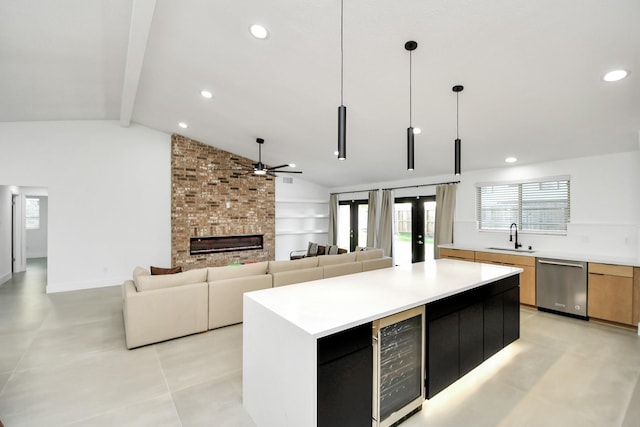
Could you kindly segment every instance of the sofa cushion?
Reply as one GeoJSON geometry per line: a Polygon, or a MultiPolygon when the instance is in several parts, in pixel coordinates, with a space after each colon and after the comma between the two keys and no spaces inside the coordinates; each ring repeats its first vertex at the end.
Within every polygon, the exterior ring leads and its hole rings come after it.
{"type": "Polygon", "coordinates": [[[372,248],[365,250],[356,252],[356,261],[361,261],[371,259],[381,258],[385,255],[383,249],[380,249],[372,248]]]}
{"type": "Polygon", "coordinates": [[[323,277],[327,278],[345,275],[353,274],[362,272],[362,263],[358,262],[350,262],[346,263],[343,263],[323,266],[323,277]]]}
{"type": "Polygon", "coordinates": [[[273,274],[273,287],[295,284],[310,281],[323,279],[323,268],[319,267],[313,267],[311,268],[307,268],[285,271],[273,274]]]}
{"type": "Polygon", "coordinates": [[[309,257],[300,259],[284,261],[269,261],[269,265],[268,269],[269,273],[276,273],[314,267],[318,266],[318,257],[309,257]]]}
{"type": "Polygon", "coordinates": [[[200,268],[179,273],[167,275],[136,275],[134,269],[134,282],[137,290],[140,292],[179,286],[198,283],[202,283],[207,281],[207,268],[200,268]]]}
{"type": "Polygon", "coordinates": [[[332,265],[337,264],[347,263],[356,261],[356,253],[345,253],[347,254],[333,255],[325,255],[318,258],[318,266],[332,265]]]}
{"type": "Polygon", "coordinates": [[[243,322],[243,293],[248,292],[272,288],[272,276],[267,274],[256,275],[212,281],[209,282],[209,314],[208,323],[209,329],[212,329],[234,324],[243,322]]]}
{"type": "Polygon", "coordinates": [[[150,266],[150,269],[151,275],[173,274],[174,274],[182,272],[182,266],[172,267],[174,268],[164,268],[160,267],[150,266]]]}
{"type": "Polygon", "coordinates": [[[218,280],[222,280],[242,277],[266,274],[268,267],[268,261],[254,263],[241,265],[236,265],[217,267],[211,267],[207,268],[207,281],[210,282],[218,280]]]}
{"type": "Polygon", "coordinates": [[[380,258],[364,260],[361,262],[363,271],[369,271],[373,270],[393,267],[393,262],[391,257],[383,257],[380,258]]]}

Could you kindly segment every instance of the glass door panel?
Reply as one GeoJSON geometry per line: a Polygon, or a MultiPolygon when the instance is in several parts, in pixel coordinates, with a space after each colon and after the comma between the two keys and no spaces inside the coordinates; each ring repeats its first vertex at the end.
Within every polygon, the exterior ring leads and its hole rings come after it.
{"type": "Polygon", "coordinates": [[[434,242],[435,220],[435,209],[436,205],[435,201],[424,201],[422,208],[424,212],[424,223],[425,227],[424,234],[424,258],[429,260],[434,258],[434,242]]]}
{"type": "Polygon", "coordinates": [[[351,224],[350,207],[347,203],[347,205],[340,204],[338,208],[338,232],[337,243],[338,247],[346,249],[350,247],[351,235],[351,224]]]}
{"type": "Polygon", "coordinates": [[[433,196],[419,197],[396,198],[394,205],[395,223],[393,247],[394,255],[396,264],[400,265],[425,261],[425,259],[433,259],[433,243],[435,220],[435,202],[433,196]]]}
{"type": "Polygon", "coordinates": [[[394,221],[393,250],[395,263],[399,265],[411,264],[412,260],[412,202],[396,202],[394,205],[394,221]]]}
{"type": "Polygon", "coordinates": [[[357,206],[358,214],[357,212],[358,220],[358,238],[355,245],[363,247],[367,246],[368,207],[368,204],[358,204],[357,206]]]}

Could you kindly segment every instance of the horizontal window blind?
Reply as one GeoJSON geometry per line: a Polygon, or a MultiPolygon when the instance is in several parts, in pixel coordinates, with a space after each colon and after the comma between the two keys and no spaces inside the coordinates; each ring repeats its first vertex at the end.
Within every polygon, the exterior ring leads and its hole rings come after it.
{"type": "Polygon", "coordinates": [[[528,232],[552,234],[566,234],[568,224],[570,220],[570,180],[564,179],[534,182],[485,185],[477,187],[476,207],[479,230],[508,230],[512,223],[516,223],[521,231],[528,232]]]}

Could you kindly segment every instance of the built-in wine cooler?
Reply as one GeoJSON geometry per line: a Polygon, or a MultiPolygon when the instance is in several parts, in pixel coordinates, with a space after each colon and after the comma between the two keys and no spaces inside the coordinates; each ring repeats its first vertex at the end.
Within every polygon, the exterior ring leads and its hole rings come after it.
{"type": "Polygon", "coordinates": [[[425,397],[424,392],[424,381],[425,375],[424,358],[425,344],[424,339],[425,317],[425,310],[423,305],[373,322],[373,341],[374,347],[373,356],[374,360],[373,369],[373,425],[381,427],[391,426],[400,422],[407,417],[420,409],[425,397]]]}

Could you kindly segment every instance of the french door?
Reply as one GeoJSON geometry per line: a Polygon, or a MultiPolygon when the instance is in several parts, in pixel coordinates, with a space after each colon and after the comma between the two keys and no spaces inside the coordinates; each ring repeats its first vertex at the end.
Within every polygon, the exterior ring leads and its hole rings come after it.
{"type": "Polygon", "coordinates": [[[396,198],[394,205],[394,238],[393,243],[394,257],[396,264],[400,265],[424,261],[428,259],[433,259],[433,243],[435,223],[435,196],[421,196],[413,197],[396,198]]]}
{"type": "Polygon", "coordinates": [[[338,236],[337,243],[340,248],[348,249],[350,251],[354,251],[357,246],[366,246],[367,240],[368,204],[368,200],[354,200],[350,201],[340,201],[338,215],[338,236]]]}

